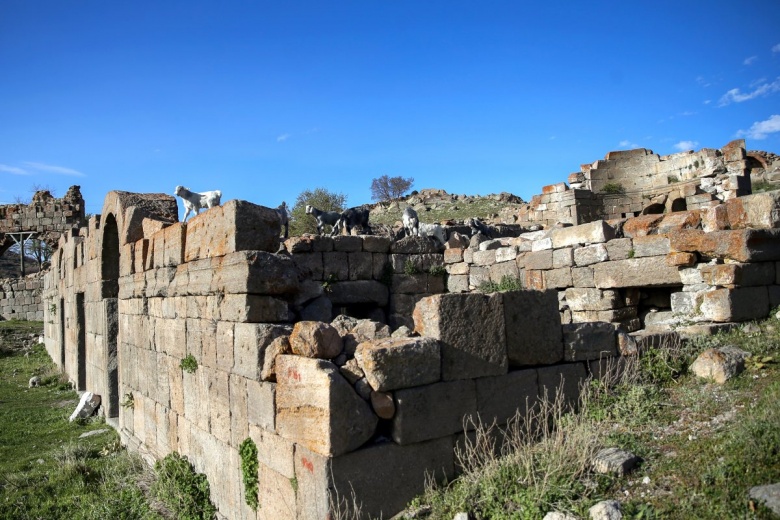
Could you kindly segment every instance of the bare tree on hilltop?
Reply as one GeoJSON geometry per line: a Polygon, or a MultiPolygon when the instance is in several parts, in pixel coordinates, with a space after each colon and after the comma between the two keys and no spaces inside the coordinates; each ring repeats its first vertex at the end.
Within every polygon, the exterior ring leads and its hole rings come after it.
{"type": "Polygon", "coordinates": [[[403,196],[413,185],[414,178],[404,178],[400,176],[390,178],[387,174],[373,180],[371,186],[371,192],[372,200],[382,202],[403,196]]]}

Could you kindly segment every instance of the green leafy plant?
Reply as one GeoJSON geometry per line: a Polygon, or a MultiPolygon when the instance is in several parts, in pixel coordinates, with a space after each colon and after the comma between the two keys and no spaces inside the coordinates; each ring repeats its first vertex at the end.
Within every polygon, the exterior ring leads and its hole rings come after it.
{"type": "Polygon", "coordinates": [[[241,466],[242,478],[244,486],[246,503],[256,512],[259,504],[258,499],[258,475],[259,467],[257,446],[251,438],[246,438],[239,447],[239,452],[241,459],[241,466]]]}
{"type": "Polygon", "coordinates": [[[668,175],[667,177],[667,181],[670,185],[671,184],[679,182],[679,178],[675,175],[668,175]]]}
{"type": "Polygon", "coordinates": [[[166,504],[179,519],[196,520],[209,520],[215,517],[216,509],[210,500],[210,488],[207,477],[203,474],[197,473],[191,463],[184,457],[177,452],[173,452],[155,463],[155,468],[158,477],[152,488],[152,494],[166,504]]]}
{"type": "Polygon", "coordinates": [[[322,283],[322,286],[325,292],[330,292],[332,289],[332,285],[338,281],[338,277],[334,274],[330,273],[322,283]]]}
{"type": "Polygon", "coordinates": [[[624,194],[625,190],[621,183],[607,183],[602,187],[601,192],[607,194],[624,194]]]}
{"type": "Polygon", "coordinates": [[[192,354],[188,354],[185,358],[181,359],[180,368],[186,372],[193,373],[197,370],[198,366],[198,362],[192,354]]]}
{"type": "Polygon", "coordinates": [[[752,183],[751,189],[753,193],[755,193],[771,191],[778,188],[778,186],[773,184],[766,181],[756,181],[752,183]]]}
{"type": "Polygon", "coordinates": [[[629,250],[627,255],[629,259],[630,258],[634,258],[635,256],[635,251],[633,248],[629,250]]]}
{"type": "Polygon", "coordinates": [[[120,406],[130,409],[134,408],[134,396],[132,392],[128,392],[123,396],[123,400],[120,402],[120,406]]]}
{"type": "Polygon", "coordinates": [[[408,259],[404,264],[404,273],[407,275],[413,275],[421,273],[415,262],[410,259],[408,259]]]}
{"type": "Polygon", "coordinates": [[[429,270],[429,274],[433,276],[439,276],[444,277],[447,273],[446,268],[442,265],[433,265],[435,266],[431,266],[429,270]]]}
{"type": "Polygon", "coordinates": [[[485,293],[514,291],[523,289],[522,281],[519,276],[504,275],[498,283],[490,281],[484,282],[478,287],[478,291],[485,293]]]}
{"type": "Polygon", "coordinates": [[[297,494],[298,488],[298,481],[296,477],[291,477],[289,480],[289,481],[294,492],[297,494]]]}

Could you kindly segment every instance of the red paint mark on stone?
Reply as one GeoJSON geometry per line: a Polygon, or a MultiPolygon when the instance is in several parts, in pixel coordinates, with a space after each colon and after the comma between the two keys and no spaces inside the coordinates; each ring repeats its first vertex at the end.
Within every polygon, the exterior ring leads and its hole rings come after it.
{"type": "Polygon", "coordinates": [[[299,373],[296,369],[292,368],[288,368],[288,376],[297,381],[301,381],[301,377],[299,373]]]}
{"type": "Polygon", "coordinates": [[[304,457],[302,457],[302,465],[311,473],[313,473],[314,469],[313,463],[304,457]]]}

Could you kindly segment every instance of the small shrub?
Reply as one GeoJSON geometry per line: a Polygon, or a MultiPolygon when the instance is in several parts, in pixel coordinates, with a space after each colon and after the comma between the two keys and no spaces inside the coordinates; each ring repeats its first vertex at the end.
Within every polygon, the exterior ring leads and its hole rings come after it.
{"type": "Polygon", "coordinates": [[[404,265],[404,273],[407,275],[413,275],[418,274],[421,272],[420,271],[415,263],[415,262],[410,259],[407,259],[404,265]]]}
{"type": "Polygon", "coordinates": [[[257,446],[251,438],[246,438],[241,444],[239,448],[239,452],[241,459],[241,464],[242,478],[244,486],[246,503],[255,511],[257,511],[258,505],[258,475],[259,467],[257,446]]]}
{"type": "Polygon", "coordinates": [[[330,273],[322,283],[322,286],[325,292],[331,292],[332,288],[332,285],[338,281],[338,277],[334,274],[330,273]]]}
{"type": "Polygon", "coordinates": [[[206,476],[195,472],[194,468],[188,460],[176,452],[173,452],[154,464],[158,477],[152,488],[152,494],[166,504],[178,519],[197,520],[209,520],[215,517],[216,509],[210,500],[210,487],[206,476]]]}
{"type": "Polygon", "coordinates": [[[180,368],[186,372],[193,373],[197,370],[198,366],[198,362],[192,354],[188,354],[185,358],[181,359],[180,368]]]}
{"type": "Polygon", "coordinates": [[[668,183],[671,184],[679,182],[679,178],[675,175],[668,175],[667,178],[668,183]]]}
{"type": "Polygon", "coordinates": [[[128,392],[123,396],[123,400],[120,402],[120,406],[130,409],[134,408],[134,396],[132,392],[128,392]]]}
{"type": "Polygon", "coordinates": [[[478,288],[479,291],[485,293],[514,291],[523,289],[522,281],[519,276],[504,275],[499,283],[490,281],[482,283],[478,288]]]}
{"type": "Polygon", "coordinates": [[[628,252],[628,258],[634,258],[635,256],[635,251],[634,249],[630,249],[628,252]]]}
{"type": "Polygon", "coordinates": [[[625,190],[621,183],[607,183],[602,187],[601,192],[607,194],[624,194],[625,190]]]}
{"type": "Polygon", "coordinates": [[[446,268],[442,265],[437,265],[430,267],[429,272],[430,275],[444,277],[447,273],[446,268]]]}

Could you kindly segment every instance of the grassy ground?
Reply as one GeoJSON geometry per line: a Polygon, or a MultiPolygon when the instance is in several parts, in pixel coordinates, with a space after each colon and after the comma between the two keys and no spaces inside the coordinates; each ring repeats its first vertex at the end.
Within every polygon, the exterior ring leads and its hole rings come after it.
{"type": "Polygon", "coordinates": [[[549,511],[569,512],[579,518],[588,518],[588,509],[598,501],[609,499],[621,501],[624,519],[705,519],[774,518],[766,508],[749,500],[748,491],[753,486],[780,482],[780,370],[776,364],[780,342],[780,319],[770,318],[751,334],[739,330],[686,343],[667,344],[668,349],[647,351],[620,376],[592,382],[577,414],[565,413],[557,403],[548,404],[544,420],[519,418],[500,455],[494,454],[493,434],[485,429],[478,431],[477,440],[462,453],[465,475],[446,486],[433,486],[412,504],[411,511],[427,512],[426,519],[449,519],[462,510],[470,513],[474,519],[540,519],[549,511]],[[687,374],[687,367],[702,349],[731,344],[753,353],[744,373],[722,386],[687,374]],[[597,475],[591,470],[590,456],[600,448],[613,446],[632,451],[643,459],[638,469],[623,477],[597,475]],[[527,442],[530,437],[542,442],[527,442]]]}

